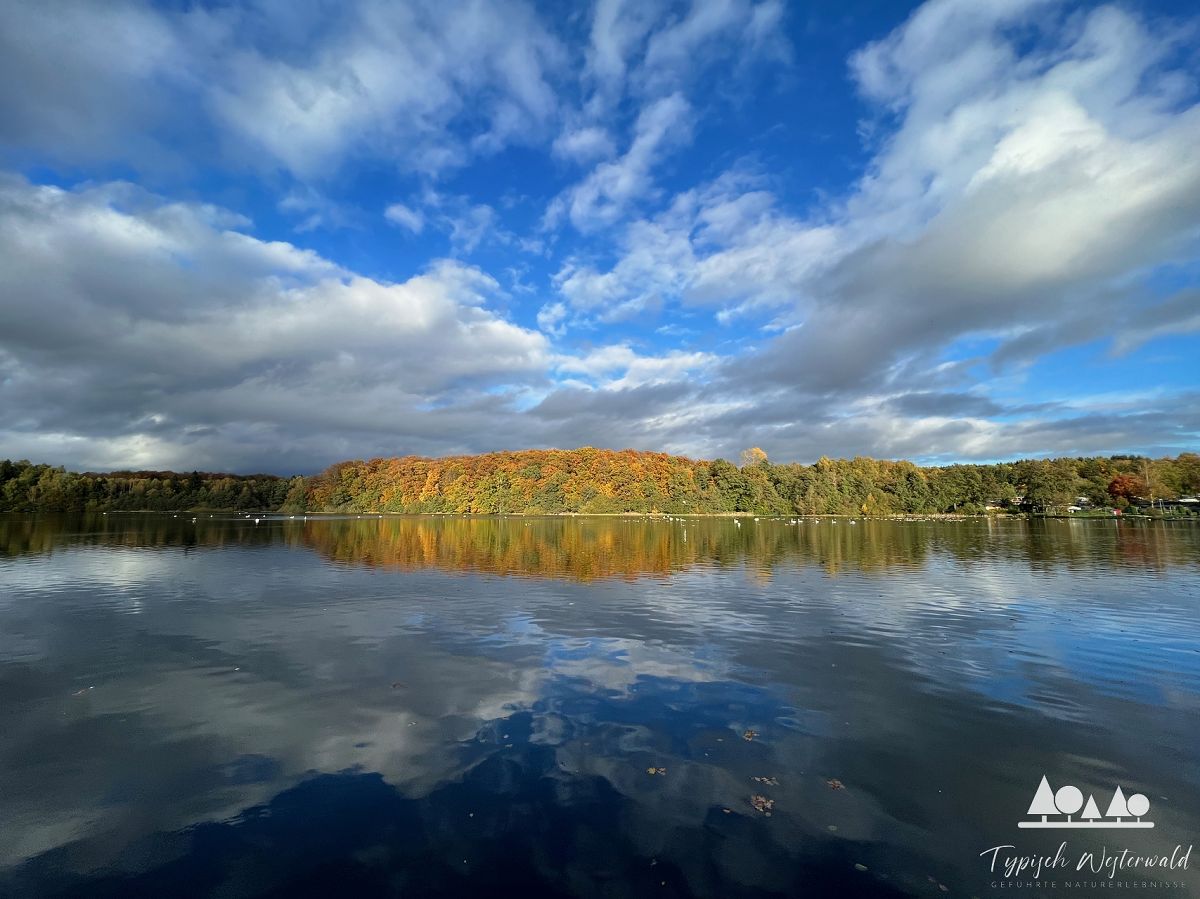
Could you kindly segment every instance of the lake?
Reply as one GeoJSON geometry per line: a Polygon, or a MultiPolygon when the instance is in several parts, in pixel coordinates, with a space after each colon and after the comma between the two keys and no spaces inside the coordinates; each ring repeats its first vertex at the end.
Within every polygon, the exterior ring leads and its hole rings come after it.
{"type": "MultiPolygon", "coordinates": [[[[328,517],[110,513],[106,515],[0,515],[0,894],[16,896],[858,896],[1113,895],[1114,883],[1148,881],[1145,868],[1075,872],[1083,852],[1185,853],[1200,826],[1200,527],[1184,523],[1095,520],[839,521],[745,519],[328,517]],[[1136,801],[1119,821],[1106,811],[1116,791],[1147,798],[1153,827],[1019,829],[1044,775],[1054,790],[1073,785],[1113,822],[1136,823],[1136,801]],[[1053,853],[1065,841],[1071,868],[1033,875],[1004,877],[1005,855],[1053,853]]],[[[1124,885],[1135,895],[1200,895],[1200,856],[1156,873],[1159,886],[1124,885]]]]}

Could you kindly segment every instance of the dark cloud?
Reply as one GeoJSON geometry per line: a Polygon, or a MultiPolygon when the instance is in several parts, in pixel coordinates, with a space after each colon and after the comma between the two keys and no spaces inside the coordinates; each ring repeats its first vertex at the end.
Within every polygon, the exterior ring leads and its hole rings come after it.
{"type": "Polygon", "coordinates": [[[927,391],[904,394],[889,401],[888,406],[900,415],[922,417],[936,416],[943,417],[989,417],[1003,413],[1004,409],[999,404],[985,397],[961,393],[941,393],[927,391]]]}

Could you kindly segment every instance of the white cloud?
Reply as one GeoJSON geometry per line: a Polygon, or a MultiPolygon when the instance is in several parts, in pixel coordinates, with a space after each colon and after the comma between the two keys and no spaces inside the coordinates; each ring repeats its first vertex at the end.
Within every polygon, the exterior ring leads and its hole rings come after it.
{"type": "Polygon", "coordinates": [[[288,214],[301,217],[293,229],[298,233],[304,233],[320,229],[335,229],[357,226],[357,216],[353,211],[346,208],[309,186],[293,186],[276,205],[279,210],[288,214]]]}
{"type": "Polygon", "coordinates": [[[558,157],[578,163],[588,163],[611,157],[615,152],[615,144],[605,128],[593,125],[565,131],[553,142],[552,151],[558,157]]]}
{"type": "Polygon", "coordinates": [[[153,8],[119,0],[115,3],[6,4],[0,10],[0,49],[0,140],[70,161],[105,155],[144,164],[153,157],[172,155],[149,137],[164,131],[188,133],[216,159],[218,147],[204,145],[205,124],[215,124],[226,158],[244,165],[278,167],[308,181],[329,178],[350,157],[388,158],[406,169],[432,173],[465,163],[472,155],[547,139],[559,115],[554,83],[565,62],[565,50],[527,2],[504,0],[463,8],[428,2],[399,4],[368,0],[339,5],[334,16],[314,5],[273,4],[191,9],[153,8]],[[183,107],[194,113],[186,119],[176,111],[183,107]]]}
{"type": "Polygon", "coordinates": [[[425,220],[423,215],[420,211],[399,203],[394,203],[387,207],[384,214],[386,219],[391,222],[407,229],[414,234],[419,234],[424,230],[425,220]]]}
{"type": "Polygon", "coordinates": [[[728,358],[706,391],[710,416],[690,420],[691,440],[729,453],[730,432],[794,458],[839,451],[890,455],[997,458],[1039,447],[1048,452],[1088,452],[1140,445],[1134,428],[1153,429],[1169,443],[1197,430],[1194,417],[1167,413],[1163,398],[1116,410],[1086,403],[1075,409],[1012,408],[961,392],[976,384],[978,366],[1035,358],[1064,346],[1109,336],[1123,353],[1154,337],[1196,332],[1194,290],[1157,301],[1143,281],[1149,272],[1196,258],[1200,203],[1200,110],[1169,63],[1177,38],[1110,6],[1062,19],[1032,3],[928,3],[894,34],[855,55],[852,67],[866,96],[885,105],[896,124],[882,138],[864,177],[847,195],[802,219],[781,211],[767,179],[737,168],[711,184],[678,194],[660,213],[622,226],[618,259],[607,269],[580,255],[565,261],[553,282],[574,318],[605,320],[679,303],[715,307],[722,322],[740,313],[769,312],[782,335],[741,356],[728,358]],[[1000,349],[988,357],[946,362],[957,342],[978,336],[1000,339],[1000,349]],[[883,387],[913,398],[913,403],[871,405],[866,399],[883,387]],[[1013,24],[1026,28],[1018,46],[1013,24]],[[1008,414],[1003,428],[989,417],[1008,414]]]}
{"type": "Polygon", "coordinates": [[[776,211],[774,196],[759,188],[759,179],[735,171],[706,186],[677,195],[669,208],[653,219],[632,221],[618,237],[622,255],[610,270],[604,271],[577,259],[567,259],[553,280],[557,289],[573,309],[605,320],[678,301],[693,305],[743,309],[797,304],[806,279],[835,260],[839,249],[839,231],[832,227],[807,224],[776,211]]]}
{"type": "Polygon", "coordinates": [[[472,393],[471,384],[538,380],[550,364],[544,336],[506,321],[487,307],[499,285],[480,270],[446,260],[404,283],[387,283],[355,275],[314,254],[280,242],[264,242],[226,226],[245,224],[211,208],[168,203],[119,185],[69,191],[7,179],[0,189],[0,293],[9,298],[0,308],[0,344],[11,376],[2,385],[7,427],[120,441],[138,436],[187,443],[245,432],[256,440],[293,429],[334,432],[344,429],[403,431],[404,416],[431,402],[451,404],[472,393]]]}
{"type": "Polygon", "coordinates": [[[213,114],[236,136],[302,177],[314,177],[351,154],[391,155],[410,168],[431,172],[465,161],[469,152],[492,152],[512,142],[522,143],[543,130],[556,112],[557,103],[546,73],[561,63],[562,49],[526,3],[504,2],[476,5],[467,14],[439,4],[394,4],[363,0],[333,28],[316,30],[308,37],[313,49],[301,57],[285,58],[253,48],[238,48],[228,56],[229,73],[211,92],[213,114]],[[461,138],[456,132],[463,114],[482,121],[483,127],[472,126],[461,138]]]}
{"type": "Polygon", "coordinates": [[[589,48],[587,54],[588,74],[598,82],[603,93],[612,94],[622,90],[631,55],[644,43],[646,37],[665,10],[665,3],[654,0],[597,0],[594,6],[589,48]]]}
{"type": "Polygon", "coordinates": [[[567,307],[562,303],[551,303],[543,306],[538,312],[537,321],[539,328],[546,332],[560,337],[565,331],[564,323],[567,316],[567,307]]]}
{"type": "Polygon", "coordinates": [[[471,253],[484,241],[490,238],[506,244],[511,241],[511,235],[500,226],[499,218],[494,208],[486,204],[476,204],[466,207],[460,215],[446,217],[445,221],[449,225],[451,239],[455,246],[466,253],[471,253]]]}
{"type": "MultiPolygon", "coordinates": [[[[1001,333],[1019,323],[1030,329],[1096,314],[1098,294],[1109,304],[1141,300],[1113,287],[1137,272],[1188,256],[1200,210],[1200,109],[1181,100],[1174,73],[1161,68],[1171,43],[1127,14],[1107,6],[1065,23],[1044,17],[1040,48],[1021,56],[1005,28],[1032,4],[935,2],[922,8],[892,36],[854,55],[854,69],[868,95],[889,103],[900,124],[882,144],[863,179],[847,197],[805,220],[778,213],[773,195],[753,179],[734,173],[705,188],[682,193],[658,217],[629,224],[622,237],[624,252],[608,272],[574,261],[562,267],[556,282],[565,300],[577,309],[639,301],[650,293],[662,299],[721,306],[728,312],[775,306],[794,329],[778,352],[826,366],[824,374],[844,370],[869,378],[903,353],[935,347],[971,331],[1001,333]]],[[[799,370],[788,365],[779,371],[794,380],[799,370]]]]}
{"type": "Polygon", "coordinates": [[[418,198],[418,205],[392,204],[385,209],[385,218],[392,223],[405,228],[415,234],[421,234],[427,223],[448,235],[452,249],[457,253],[469,255],[486,243],[508,245],[517,241],[515,235],[502,226],[500,214],[491,205],[472,203],[467,196],[441,194],[427,187],[418,198]]]}
{"type": "Polygon", "coordinates": [[[789,55],[780,28],[784,5],[776,0],[754,4],[745,0],[699,0],[689,3],[681,15],[676,15],[670,3],[653,0],[598,0],[594,5],[585,73],[595,86],[595,92],[586,107],[597,115],[612,106],[627,89],[639,97],[653,97],[682,89],[709,67],[736,59],[740,67],[750,60],[778,62],[789,55]]]}
{"type": "Polygon", "coordinates": [[[623,390],[649,385],[676,382],[682,375],[699,372],[710,367],[717,361],[717,356],[702,352],[671,351],[660,356],[642,356],[625,343],[598,348],[581,356],[560,357],[556,368],[561,372],[583,375],[607,390],[623,390]]]}
{"type": "MultiPolygon", "coordinates": [[[[490,446],[500,432],[519,445],[569,445],[596,442],[596,434],[575,423],[517,411],[532,396],[548,396],[563,376],[578,377],[616,403],[654,408],[640,390],[673,396],[680,379],[711,370],[716,358],[704,352],[641,354],[625,345],[596,347],[579,356],[551,352],[546,335],[513,323],[492,308],[500,286],[479,268],[444,259],[400,284],[364,277],[289,243],[253,238],[247,220],[215,207],[170,202],[124,184],[102,184],[68,190],[9,177],[0,181],[0,294],[10,299],[0,306],[0,403],[6,411],[0,438],[6,454],[37,456],[87,469],[129,465],[313,471],[339,458],[375,453],[466,451],[490,446]]],[[[648,441],[649,425],[627,415],[628,422],[605,429],[612,440],[648,441]]],[[[548,308],[540,321],[549,330],[560,325],[565,309],[548,308]]]]}
{"type": "Polygon", "coordinates": [[[650,175],[661,154],[675,144],[685,139],[690,132],[690,105],[678,92],[655,101],[642,110],[635,125],[633,138],[626,152],[618,159],[598,164],[587,177],[555,199],[547,213],[547,223],[553,226],[565,211],[576,229],[587,232],[614,223],[632,205],[652,199],[654,188],[650,175]]]}
{"type": "Polygon", "coordinates": [[[685,15],[652,35],[647,42],[642,76],[647,90],[671,90],[693,75],[697,60],[721,58],[739,48],[739,43],[759,58],[783,55],[783,39],[776,39],[776,33],[783,14],[783,5],[777,0],[754,4],[740,0],[707,0],[693,3],[685,15]]]}

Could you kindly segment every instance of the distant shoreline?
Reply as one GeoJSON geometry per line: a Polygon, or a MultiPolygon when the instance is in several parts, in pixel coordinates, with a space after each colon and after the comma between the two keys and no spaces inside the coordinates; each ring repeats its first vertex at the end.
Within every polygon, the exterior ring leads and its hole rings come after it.
{"type": "Polygon", "coordinates": [[[256,510],[204,508],[200,509],[19,510],[0,511],[0,515],[93,515],[126,514],[172,516],[222,515],[238,520],[253,519],[280,521],[320,519],[354,519],[425,518],[486,520],[521,519],[578,519],[601,518],[667,522],[671,521],[730,520],[757,522],[820,522],[825,520],[863,522],[954,522],[1004,519],[1011,520],[1163,521],[1200,523],[1200,517],[1192,515],[1152,515],[1133,512],[1117,515],[1087,512],[1073,514],[996,511],[968,513],[889,514],[868,516],[836,513],[797,515],[776,515],[739,512],[691,513],[587,512],[563,512],[455,513],[451,512],[331,511],[327,510],[290,513],[263,509],[256,510]]]}
{"type": "Polygon", "coordinates": [[[706,461],[661,453],[585,447],[571,450],[524,450],[442,458],[404,457],[340,462],[313,476],[236,475],[198,472],[130,471],[105,474],[69,472],[60,467],[0,459],[0,511],[135,510],[177,512],[269,510],[287,514],[307,513],[485,515],[598,515],[628,517],[792,518],[949,520],[1001,515],[1068,518],[1133,516],[1200,517],[1200,453],[1153,459],[1135,456],[1040,459],[977,465],[919,466],[909,461],[822,458],[811,464],[771,462],[760,448],[745,450],[738,465],[722,459],[706,461]]]}

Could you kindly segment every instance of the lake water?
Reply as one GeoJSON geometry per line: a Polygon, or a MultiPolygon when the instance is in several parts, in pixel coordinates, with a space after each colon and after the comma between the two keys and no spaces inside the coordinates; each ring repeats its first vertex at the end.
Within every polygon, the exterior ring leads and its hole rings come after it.
{"type": "MultiPolygon", "coordinates": [[[[1168,854],[1200,836],[1200,527],[1159,522],[974,520],[959,522],[577,519],[358,518],[307,520],[117,513],[92,516],[0,515],[0,894],[16,896],[861,896],[1114,895],[1106,874],[1073,871],[1083,850],[1168,854]],[[1154,829],[1019,829],[1043,774],[1054,788],[1074,784],[1105,811],[1116,788],[1148,797],[1154,829]],[[981,854],[995,845],[1051,854],[1065,840],[1072,870],[1052,874],[1059,886],[1015,889],[981,854]]],[[[1125,885],[1131,895],[1200,895],[1200,855],[1153,887],[1125,885]]],[[[1146,879],[1118,870],[1115,882],[1146,879]]]]}

